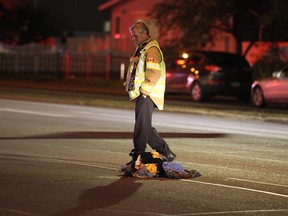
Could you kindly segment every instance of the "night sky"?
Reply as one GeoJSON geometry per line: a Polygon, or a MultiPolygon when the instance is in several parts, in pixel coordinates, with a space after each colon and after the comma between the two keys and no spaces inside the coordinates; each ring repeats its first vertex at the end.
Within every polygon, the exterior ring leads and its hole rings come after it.
{"type": "MultiPolygon", "coordinates": [[[[89,32],[98,33],[103,31],[103,22],[106,20],[110,20],[109,15],[110,15],[109,10],[103,11],[102,12],[98,11],[98,6],[108,0],[28,0],[39,10],[43,11],[46,16],[45,21],[46,21],[45,26],[50,33],[55,36],[60,35],[65,31],[69,33],[80,32],[89,32]]],[[[13,7],[13,5],[18,5],[24,2],[23,0],[0,0],[3,4],[9,7],[13,7]]]]}
{"type": "Polygon", "coordinates": [[[61,33],[62,30],[67,30],[68,32],[79,31],[86,31],[99,32],[103,31],[103,20],[109,20],[109,11],[102,12],[98,11],[98,6],[106,0],[38,0],[38,8],[44,10],[47,14],[47,21],[48,26],[51,26],[51,30],[56,33],[61,33]]]}

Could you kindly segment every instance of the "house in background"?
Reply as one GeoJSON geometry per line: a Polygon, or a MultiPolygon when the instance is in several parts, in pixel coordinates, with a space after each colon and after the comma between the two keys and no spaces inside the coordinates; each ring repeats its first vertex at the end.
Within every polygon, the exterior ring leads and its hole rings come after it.
{"type": "Polygon", "coordinates": [[[135,20],[140,19],[144,20],[148,24],[150,29],[150,33],[152,37],[158,40],[160,39],[159,34],[158,27],[156,26],[156,22],[147,15],[152,9],[155,4],[163,0],[145,0],[145,3],[141,0],[108,0],[98,6],[97,10],[101,13],[110,12],[110,21],[103,20],[103,29],[106,34],[101,36],[97,36],[93,35],[88,36],[68,37],[67,40],[67,49],[77,52],[108,52],[114,54],[120,54],[129,57],[135,49],[135,45],[134,45],[130,35],[129,28],[134,22],[135,20]]]}
{"type": "Polygon", "coordinates": [[[147,0],[144,2],[140,0],[109,0],[105,3],[101,4],[98,8],[99,11],[103,11],[110,10],[110,24],[109,45],[112,50],[120,50],[125,53],[130,53],[134,51],[135,47],[131,39],[129,28],[134,22],[135,20],[139,19],[143,20],[148,24],[150,29],[150,33],[152,37],[158,40],[159,38],[159,32],[155,20],[151,19],[147,14],[152,10],[154,5],[163,0],[147,0]]]}
{"type": "MultiPolygon", "coordinates": [[[[118,40],[118,43],[122,43],[126,44],[128,39],[129,44],[130,36],[129,28],[135,20],[140,19],[144,20],[149,26],[151,35],[154,39],[158,40],[162,47],[167,45],[166,41],[177,37],[181,37],[181,31],[178,29],[172,29],[165,33],[165,35],[160,35],[159,26],[156,25],[156,21],[147,15],[153,8],[156,4],[164,0],[147,0],[144,2],[141,0],[109,0],[105,3],[102,4],[97,8],[101,11],[106,10],[111,10],[111,22],[110,37],[118,40]]],[[[231,35],[222,33],[216,43],[212,44],[208,44],[205,49],[214,50],[224,51],[229,52],[235,52],[236,48],[234,39],[231,35]]]]}
{"type": "MultiPolygon", "coordinates": [[[[154,5],[165,0],[145,0],[145,3],[141,0],[109,0],[98,7],[99,11],[111,10],[110,18],[110,48],[122,46],[122,50],[125,52],[129,52],[129,49],[133,50],[133,46],[134,46],[131,42],[129,28],[133,23],[136,19],[142,19],[148,23],[151,32],[151,36],[155,39],[157,39],[162,47],[169,46],[166,41],[174,38],[181,37],[181,31],[178,29],[172,29],[165,32],[165,35],[160,35],[159,26],[156,25],[156,21],[149,17],[148,13],[153,9],[154,5]]],[[[228,33],[223,32],[217,35],[217,40],[213,43],[206,44],[206,46],[202,49],[206,50],[228,52],[232,53],[236,53],[236,42],[233,36],[228,33]]],[[[246,58],[251,65],[255,64],[262,56],[266,54],[269,49],[276,43],[264,42],[259,41],[254,45],[250,51],[246,56],[246,58]]],[[[287,42],[276,42],[281,49],[284,57],[282,58],[288,59],[288,54],[287,50],[288,44],[287,42]]],[[[247,46],[248,42],[243,42],[242,46],[244,51],[247,46]]]]}

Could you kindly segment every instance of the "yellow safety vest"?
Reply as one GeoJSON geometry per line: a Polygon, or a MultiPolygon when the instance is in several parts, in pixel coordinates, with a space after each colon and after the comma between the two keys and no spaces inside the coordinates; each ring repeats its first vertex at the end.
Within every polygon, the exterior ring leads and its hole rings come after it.
{"type": "MultiPolygon", "coordinates": [[[[140,89],[144,89],[142,91],[149,92],[149,96],[155,104],[159,110],[163,110],[164,106],[164,97],[166,81],[166,68],[162,52],[157,41],[153,40],[153,41],[149,42],[140,52],[139,60],[137,65],[136,68],[135,78],[133,90],[129,91],[128,91],[130,99],[130,100],[134,100],[136,98],[141,94],[140,89]],[[152,86],[145,83],[145,73],[147,66],[151,69],[160,70],[161,74],[160,77],[155,86],[152,86]],[[162,60],[160,64],[151,62],[146,63],[146,51],[153,46],[157,47],[160,52],[162,60]]],[[[128,73],[131,73],[133,69],[133,65],[134,63],[133,58],[131,58],[130,63],[128,67],[128,73]]]]}

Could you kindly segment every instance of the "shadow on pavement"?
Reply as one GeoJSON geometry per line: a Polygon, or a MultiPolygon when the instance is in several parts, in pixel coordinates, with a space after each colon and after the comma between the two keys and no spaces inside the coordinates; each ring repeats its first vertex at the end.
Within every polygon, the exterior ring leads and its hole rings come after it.
{"type": "Polygon", "coordinates": [[[141,187],[142,183],[136,183],[137,178],[132,178],[122,177],[116,181],[106,186],[99,186],[89,189],[85,190],[78,198],[78,202],[77,206],[51,215],[52,216],[75,216],[97,209],[102,209],[106,207],[114,205],[129,197],[134,193],[141,187]]]}
{"type": "MultiPolygon", "coordinates": [[[[16,139],[132,139],[133,137],[133,133],[131,132],[121,132],[99,131],[87,132],[83,131],[76,131],[72,132],[64,132],[47,134],[30,136],[10,137],[0,137],[1,140],[16,139]]],[[[164,138],[218,138],[228,136],[227,134],[217,133],[180,133],[169,132],[165,133],[158,133],[164,138]]]]}

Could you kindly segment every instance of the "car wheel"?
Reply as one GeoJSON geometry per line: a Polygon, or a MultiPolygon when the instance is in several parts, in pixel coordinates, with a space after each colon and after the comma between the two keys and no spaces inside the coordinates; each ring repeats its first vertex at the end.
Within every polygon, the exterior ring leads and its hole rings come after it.
{"type": "Polygon", "coordinates": [[[259,87],[257,87],[253,90],[252,95],[252,101],[254,106],[259,107],[265,107],[266,105],[262,89],[259,87]]]}
{"type": "Polygon", "coordinates": [[[191,92],[192,100],[196,102],[200,102],[203,101],[204,97],[203,90],[201,86],[198,82],[197,82],[193,83],[193,84],[191,88],[191,92]]]}

